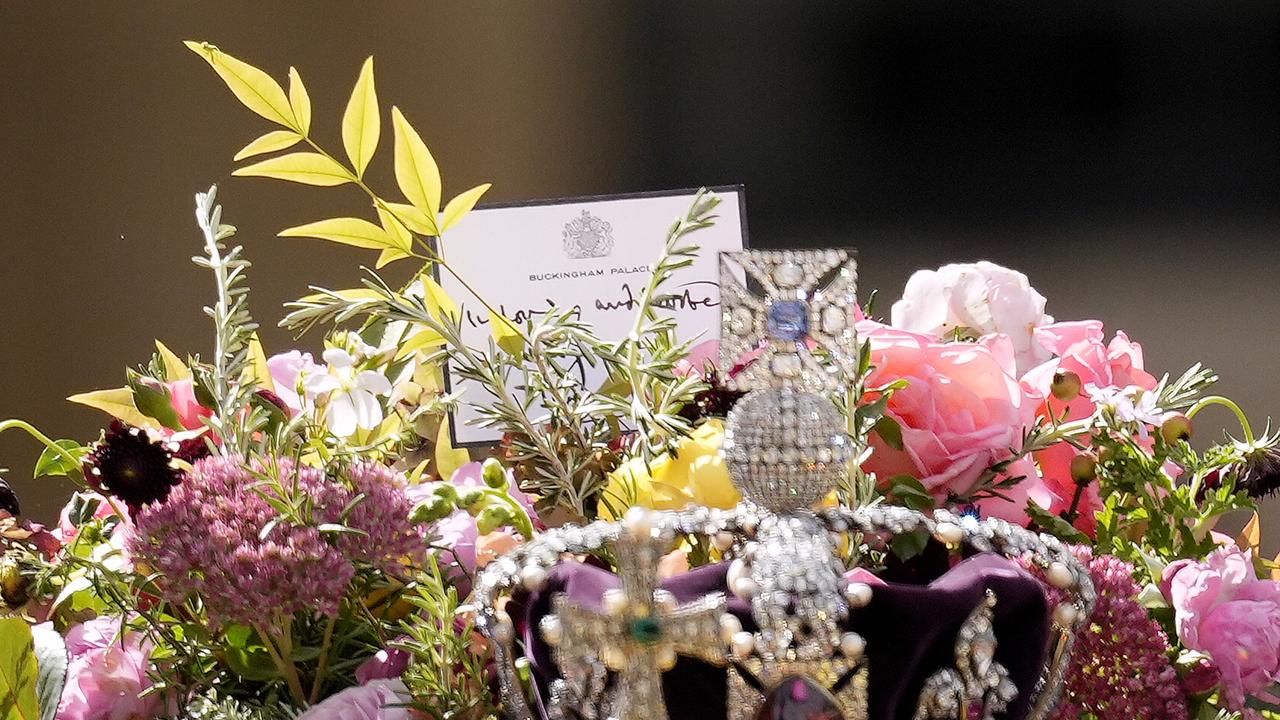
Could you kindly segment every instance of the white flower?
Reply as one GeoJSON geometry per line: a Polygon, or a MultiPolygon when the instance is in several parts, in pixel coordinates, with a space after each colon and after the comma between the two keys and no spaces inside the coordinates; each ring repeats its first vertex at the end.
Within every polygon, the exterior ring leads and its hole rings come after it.
{"type": "Polygon", "coordinates": [[[1037,327],[1053,322],[1053,318],[1044,313],[1046,299],[1030,286],[1027,275],[986,261],[975,263],[949,264],[938,269],[917,271],[907,282],[902,298],[891,307],[891,325],[904,330],[933,335],[944,340],[960,336],[977,337],[994,334],[1005,334],[1013,345],[1019,375],[1050,358],[1050,353],[1033,339],[1037,327]]]}
{"type": "Polygon", "coordinates": [[[390,394],[392,388],[389,380],[382,374],[373,370],[356,371],[354,358],[344,349],[332,348],[324,352],[323,357],[327,365],[327,372],[307,373],[302,381],[308,400],[313,403],[321,396],[328,395],[325,416],[328,429],[336,436],[348,437],[358,429],[373,430],[383,421],[383,408],[378,396],[390,394]]]}
{"type": "Polygon", "coordinates": [[[1145,439],[1147,435],[1147,425],[1156,426],[1161,425],[1163,412],[1158,405],[1158,397],[1156,393],[1137,386],[1128,386],[1123,388],[1101,387],[1088,383],[1085,387],[1086,392],[1096,405],[1095,416],[1105,418],[1108,414],[1121,423],[1137,423],[1139,436],[1145,439]]]}

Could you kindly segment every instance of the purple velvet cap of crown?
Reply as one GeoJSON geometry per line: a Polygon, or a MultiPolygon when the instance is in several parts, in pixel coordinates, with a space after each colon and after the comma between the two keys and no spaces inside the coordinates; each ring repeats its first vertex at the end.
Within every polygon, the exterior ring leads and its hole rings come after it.
{"type": "MultiPolygon", "coordinates": [[[[923,681],[940,667],[954,667],[954,646],[958,629],[990,589],[998,597],[993,616],[997,642],[996,661],[1007,667],[1019,693],[1003,718],[1020,720],[1026,716],[1048,647],[1050,624],[1048,604],[1040,582],[1012,561],[992,553],[980,553],[967,558],[927,585],[891,583],[875,587],[870,604],[852,612],[846,626],[864,636],[869,666],[869,710],[871,720],[911,720],[923,681]]],[[[548,647],[537,633],[538,621],[550,611],[551,597],[562,592],[584,607],[600,607],[603,591],[621,586],[616,575],[589,564],[563,563],[553,569],[543,590],[527,598],[521,625],[542,704],[549,683],[559,674],[548,647]]],[[[677,666],[663,676],[670,720],[718,720],[725,717],[726,671],[688,657],[680,657],[677,666]]],[[[726,592],[726,563],[699,568],[662,583],[682,604],[714,592],[726,592]]],[[[729,610],[741,619],[745,629],[755,630],[748,603],[729,594],[729,610]]]]}

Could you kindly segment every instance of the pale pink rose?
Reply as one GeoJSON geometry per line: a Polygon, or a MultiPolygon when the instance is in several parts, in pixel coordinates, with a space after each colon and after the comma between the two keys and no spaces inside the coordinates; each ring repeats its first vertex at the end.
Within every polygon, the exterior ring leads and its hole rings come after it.
{"type": "MultiPolygon", "coordinates": [[[[70,544],[78,537],[80,530],[74,523],[71,517],[71,513],[77,503],[98,502],[92,517],[93,520],[101,520],[116,515],[115,510],[105,496],[95,492],[85,491],[76,493],[68,503],[61,510],[57,529],[53,534],[64,544],[70,544]]],[[[122,520],[125,525],[131,524],[127,508],[118,502],[120,513],[126,516],[122,520]]]]}
{"type": "Polygon", "coordinates": [[[1280,581],[1258,579],[1248,554],[1233,546],[1216,549],[1204,561],[1180,560],[1168,565],[1162,573],[1161,588],[1175,611],[1175,624],[1180,641],[1186,647],[1206,654],[1220,673],[1224,694],[1230,707],[1240,709],[1248,696],[1259,692],[1280,679],[1280,581]]]}
{"type": "Polygon", "coordinates": [[[403,682],[397,679],[374,680],[364,685],[349,688],[331,696],[299,716],[298,720],[405,720],[414,717],[412,710],[404,705],[410,700],[409,693],[403,682]]]}
{"type": "Polygon", "coordinates": [[[902,298],[891,308],[891,325],[897,328],[926,334],[936,339],[955,339],[956,335],[972,338],[998,334],[1007,336],[1011,341],[1019,372],[1023,371],[1049,358],[1046,350],[1034,342],[1035,329],[1054,320],[1044,313],[1046,301],[1030,284],[1026,275],[987,261],[975,263],[948,264],[938,269],[916,271],[907,282],[902,298]]]}
{"type": "Polygon", "coordinates": [[[322,369],[314,361],[311,354],[293,350],[272,356],[267,361],[268,370],[277,395],[293,412],[300,412],[303,408],[302,397],[299,392],[303,375],[322,369]]]}
{"type": "MultiPolygon", "coordinates": [[[[1056,357],[1026,372],[1021,383],[1030,392],[1046,399],[1036,411],[1041,418],[1061,418],[1065,409],[1065,421],[1081,420],[1092,416],[1097,408],[1096,402],[1105,391],[1133,387],[1149,390],[1156,386],[1157,380],[1145,370],[1141,346],[1119,331],[1108,344],[1100,320],[1053,323],[1039,328],[1034,332],[1037,342],[1056,357]],[[1081,379],[1082,391],[1071,402],[1064,402],[1051,395],[1054,376],[1059,370],[1073,372],[1081,379]]],[[[1076,486],[1070,475],[1069,465],[1078,451],[1068,443],[1059,443],[1036,454],[1035,459],[1048,486],[1061,500],[1051,511],[1057,513],[1069,508],[1076,486]]],[[[1077,527],[1090,535],[1094,534],[1096,512],[1103,506],[1095,485],[1089,485],[1077,505],[1077,527]]]]}
{"type": "Polygon", "coordinates": [[[483,568],[500,556],[517,548],[523,541],[511,530],[504,528],[479,536],[475,542],[475,568],[483,568]]]}
{"type": "Polygon", "coordinates": [[[159,694],[141,694],[153,685],[147,675],[152,645],[138,633],[128,631],[121,640],[122,622],[119,617],[102,617],[71,628],[66,635],[68,658],[67,677],[56,715],[59,720],[132,720],[162,716],[165,703],[159,694]]]}
{"type": "MultiPolygon", "coordinates": [[[[1009,449],[1020,446],[1024,431],[1032,420],[1038,399],[1028,393],[1013,377],[1012,357],[1003,338],[993,338],[986,342],[938,342],[929,336],[900,330],[869,321],[858,323],[859,334],[870,342],[874,368],[867,379],[867,387],[877,387],[905,379],[908,385],[891,395],[886,414],[901,426],[903,449],[897,450],[874,432],[869,440],[875,451],[862,467],[884,481],[902,473],[916,478],[941,501],[950,493],[967,495],[986,468],[1009,458],[1009,449]]],[[[1029,467],[1025,494],[1040,494],[1039,475],[1029,467]]],[[[1021,509],[1013,508],[1006,513],[1022,519],[1021,509]]]]}
{"type": "Polygon", "coordinates": [[[887,586],[887,583],[869,570],[860,567],[856,567],[845,573],[844,578],[847,582],[858,582],[872,586],[887,586]]]}
{"type": "Polygon", "coordinates": [[[166,383],[165,386],[170,397],[171,404],[178,416],[180,424],[188,430],[197,430],[205,427],[202,418],[212,416],[212,411],[199,404],[194,391],[194,383],[191,377],[166,383]]]}
{"type": "Polygon", "coordinates": [[[693,346],[686,357],[676,363],[674,370],[677,375],[684,376],[702,375],[708,366],[717,367],[719,359],[719,340],[707,340],[693,346]]]}

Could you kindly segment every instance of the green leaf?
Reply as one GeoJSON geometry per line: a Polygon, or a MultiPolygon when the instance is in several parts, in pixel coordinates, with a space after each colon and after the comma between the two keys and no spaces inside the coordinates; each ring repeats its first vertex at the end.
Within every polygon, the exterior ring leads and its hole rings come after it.
{"type": "Polygon", "coordinates": [[[891,417],[885,416],[881,416],[876,422],[874,426],[874,430],[885,443],[897,450],[902,451],[904,448],[901,425],[891,417]]]}
{"type": "Polygon", "coordinates": [[[308,237],[322,239],[363,248],[383,249],[388,248],[397,248],[397,241],[381,227],[363,219],[346,217],[323,220],[283,230],[277,234],[281,237],[308,237]]]}
{"type": "Polygon", "coordinates": [[[308,135],[311,122],[312,113],[311,102],[309,95],[296,68],[290,67],[289,72],[290,81],[289,90],[289,102],[298,125],[298,131],[304,136],[308,135]]]}
{"type": "Polygon", "coordinates": [[[0,618],[0,720],[39,720],[41,716],[37,692],[38,668],[31,628],[25,620],[18,618],[0,618]]]}
{"type": "Polygon", "coordinates": [[[210,43],[186,41],[185,45],[195,53],[205,59],[223,80],[236,97],[250,110],[273,122],[298,130],[298,125],[288,99],[280,85],[265,72],[225,53],[210,43]]]}
{"type": "Polygon", "coordinates": [[[936,504],[932,494],[915,478],[906,474],[894,476],[888,479],[887,484],[889,493],[896,501],[913,509],[923,511],[933,509],[936,504]]]}
{"type": "Polygon", "coordinates": [[[233,158],[234,161],[239,161],[248,157],[279,151],[291,147],[301,141],[302,136],[292,130],[276,130],[267,133],[251,142],[237,152],[233,158]]]}
{"type": "Polygon", "coordinates": [[[923,528],[917,528],[909,532],[896,535],[891,542],[891,549],[897,557],[904,561],[909,560],[923,552],[929,540],[929,533],[923,528]]]}
{"type": "Polygon", "coordinates": [[[350,171],[336,161],[322,154],[311,152],[296,152],[258,162],[235,170],[232,174],[236,176],[249,176],[273,178],[309,185],[326,187],[340,185],[355,181],[350,171]]]}
{"type": "Polygon", "coordinates": [[[373,58],[369,57],[364,63],[344,112],[342,123],[342,139],[347,155],[356,171],[357,177],[362,177],[376,149],[380,133],[380,116],[375,89],[373,69],[373,58]]]}
{"type": "Polygon", "coordinates": [[[491,187],[491,183],[484,183],[461,193],[449,201],[445,207],[440,225],[440,232],[444,232],[454,225],[473,209],[480,198],[491,187]]]}
{"type": "Polygon", "coordinates": [[[163,384],[151,378],[134,376],[129,379],[129,384],[133,392],[136,408],[145,415],[154,419],[165,427],[174,430],[180,431],[185,429],[163,384]]]}
{"type": "Polygon", "coordinates": [[[33,645],[37,662],[38,673],[36,687],[36,692],[40,708],[41,720],[55,720],[58,707],[66,680],[68,657],[65,642],[62,636],[48,624],[32,626],[33,645]]]}
{"type": "Polygon", "coordinates": [[[1088,537],[1065,520],[1033,502],[1029,501],[1027,505],[1027,514],[1039,527],[1065,541],[1078,544],[1086,544],[1090,542],[1088,537]]]}
{"type": "MultiPolygon", "coordinates": [[[[79,469],[81,462],[73,464],[62,454],[51,448],[46,447],[39,457],[33,471],[33,477],[50,476],[66,476],[79,469]]],[[[77,458],[82,459],[89,449],[80,446],[75,440],[63,439],[55,441],[55,445],[65,450],[77,458]]]]}
{"type": "Polygon", "coordinates": [[[411,126],[397,107],[392,107],[393,128],[395,136],[395,173],[398,185],[408,201],[434,220],[439,213],[442,186],[438,166],[416,130],[411,126]]]}

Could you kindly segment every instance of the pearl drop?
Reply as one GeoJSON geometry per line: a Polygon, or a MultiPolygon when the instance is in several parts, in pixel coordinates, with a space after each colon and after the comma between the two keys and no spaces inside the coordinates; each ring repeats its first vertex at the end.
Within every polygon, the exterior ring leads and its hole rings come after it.
{"type": "Polygon", "coordinates": [[[1073,573],[1067,565],[1061,562],[1052,562],[1046,571],[1046,578],[1050,584],[1059,589],[1065,589],[1071,587],[1074,583],[1075,579],[1073,573]]]}
{"type": "Polygon", "coordinates": [[[609,670],[621,671],[626,668],[626,654],[621,648],[611,645],[606,645],[602,648],[601,655],[601,659],[609,670]]]}
{"type": "Polygon", "coordinates": [[[749,599],[753,597],[758,593],[759,589],[758,585],[752,578],[743,576],[737,579],[733,584],[731,589],[735,595],[742,599],[749,599]]]}
{"type": "Polygon", "coordinates": [[[733,545],[735,539],[732,533],[722,531],[715,534],[712,539],[713,546],[722,553],[728,551],[733,545]]]}
{"type": "Polygon", "coordinates": [[[606,614],[616,616],[621,614],[626,610],[628,603],[628,599],[625,593],[622,589],[614,588],[605,591],[602,597],[602,603],[606,614]]]}
{"type": "Polygon", "coordinates": [[[514,626],[510,617],[505,611],[497,610],[494,616],[495,624],[493,632],[494,637],[503,643],[511,643],[514,639],[514,626]]]}
{"type": "Polygon", "coordinates": [[[863,637],[856,633],[852,632],[847,632],[842,635],[840,639],[840,649],[842,654],[848,659],[855,660],[861,657],[865,649],[865,641],[863,637]]]}
{"type": "Polygon", "coordinates": [[[1072,626],[1078,618],[1079,614],[1078,608],[1073,604],[1069,603],[1064,603],[1057,606],[1054,610],[1053,615],[1055,623],[1061,627],[1068,628],[1072,626]]]}
{"type": "Polygon", "coordinates": [[[726,576],[726,582],[731,587],[735,584],[738,579],[749,575],[748,569],[745,561],[741,558],[737,558],[730,563],[726,576]]]}
{"type": "Polygon", "coordinates": [[[557,615],[546,615],[539,623],[540,630],[543,637],[547,644],[554,647],[560,643],[563,637],[563,628],[557,615]]]}
{"type": "Polygon", "coordinates": [[[660,670],[667,671],[675,667],[677,660],[677,654],[673,646],[669,645],[664,645],[657,648],[656,658],[657,664],[660,670]]]}
{"type": "Polygon", "coordinates": [[[949,522],[943,522],[936,525],[934,533],[935,537],[940,541],[949,545],[955,545],[960,543],[964,538],[964,531],[960,526],[949,522]]]}
{"type": "Polygon", "coordinates": [[[725,613],[720,616],[719,621],[720,632],[722,640],[727,643],[731,643],[736,635],[742,631],[741,621],[734,615],[729,613],[725,613]]]}
{"type": "Polygon", "coordinates": [[[730,643],[733,654],[740,658],[746,657],[750,655],[754,648],[754,637],[750,632],[742,631],[734,635],[730,643]]]}
{"type": "Polygon", "coordinates": [[[851,608],[860,608],[864,607],[870,603],[873,592],[871,586],[865,583],[857,582],[850,582],[845,589],[845,596],[851,608]]]}
{"type": "Polygon", "coordinates": [[[531,592],[537,592],[543,589],[545,585],[547,577],[547,571],[536,565],[527,565],[520,571],[520,581],[525,588],[531,592]]]}
{"type": "Polygon", "coordinates": [[[659,609],[668,614],[673,613],[678,609],[678,602],[675,596],[669,591],[659,589],[654,592],[654,603],[659,609]]]}
{"type": "Polygon", "coordinates": [[[650,537],[653,529],[653,520],[652,513],[646,508],[634,506],[625,513],[623,520],[624,526],[631,535],[638,539],[650,537]]]}

